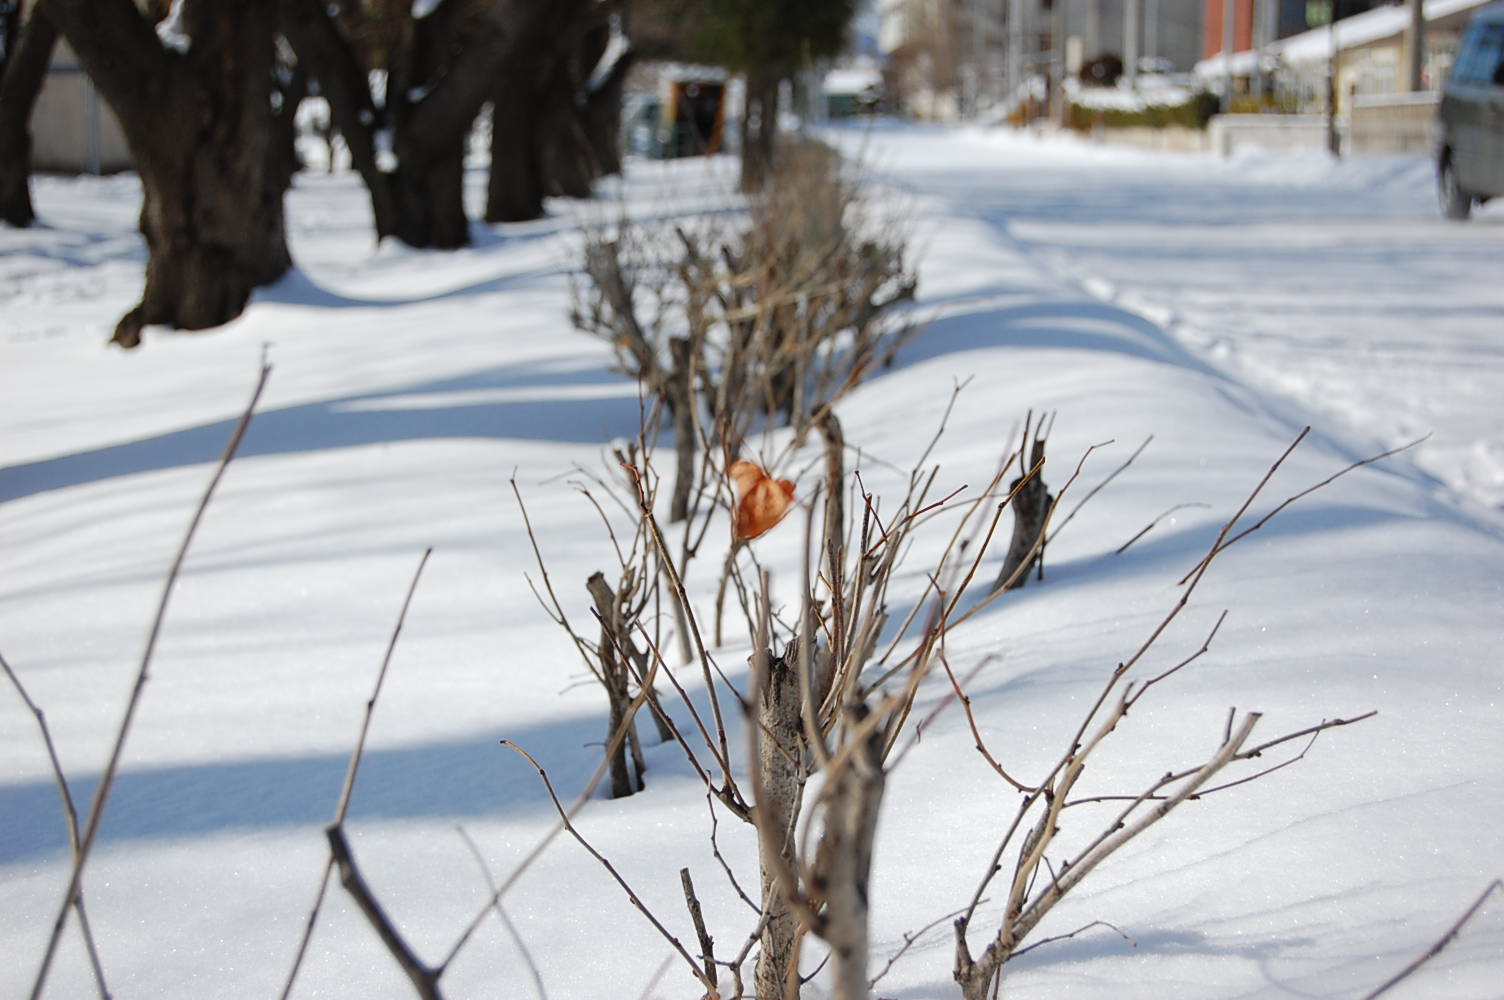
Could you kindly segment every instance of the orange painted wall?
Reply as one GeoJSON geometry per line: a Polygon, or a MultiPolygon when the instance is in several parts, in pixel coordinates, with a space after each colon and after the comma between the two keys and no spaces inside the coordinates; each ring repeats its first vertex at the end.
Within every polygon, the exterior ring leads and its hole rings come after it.
{"type": "MultiPolygon", "coordinates": [[[[1222,49],[1225,0],[1204,0],[1204,31],[1203,58],[1218,54],[1222,49]]],[[[1234,0],[1235,51],[1243,51],[1252,48],[1254,0],[1234,0]]]]}

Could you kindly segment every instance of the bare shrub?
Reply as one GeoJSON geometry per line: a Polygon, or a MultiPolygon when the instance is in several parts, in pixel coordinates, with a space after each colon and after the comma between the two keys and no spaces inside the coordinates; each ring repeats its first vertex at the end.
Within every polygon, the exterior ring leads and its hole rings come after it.
{"type": "Polygon", "coordinates": [[[693,516],[708,480],[696,478],[695,459],[699,451],[719,450],[722,470],[738,457],[744,439],[757,419],[783,421],[801,432],[866,375],[889,360],[901,334],[884,320],[891,307],[914,296],[915,280],[905,260],[906,229],[876,217],[863,181],[846,169],[831,148],[806,139],[787,150],[784,167],[763,194],[749,201],[740,229],[712,220],[666,222],[644,227],[623,222],[585,232],[583,281],[576,286],[573,319],[578,328],[610,341],[621,369],[636,379],[667,412],[675,439],[677,469],[668,519],[673,523],[693,516]]]}
{"type": "MultiPolygon", "coordinates": [[[[1252,738],[1260,713],[1232,711],[1220,724],[1220,737],[1205,760],[1160,771],[1141,788],[1092,795],[1077,792],[1078,779],[1139,701],[1207,653],[1217,629],[1177,664],[1150,677],[1135,675],[1183,610],[1217,556],[1309,490],[1291,497],[1245,528],[1244,517],[1285,456],[1281,457],[1219,533],[1158,626],[1113,670],[1047,773],[1024,781],[991,753],[944,646],[946,634],[1005,592],[995,589],[963,612],[961,602],[985,559],[1003,513],[1038,476],[1044,431],[1031,426],[982,491],[968,499],[939,494],[940,467],[916,464],[907,491],[891,514],[844,469],[844,436],[832,413],[820,419],[825,461],[807,512],[804,566],[795,576],[794,602],[776,600],[771,574],[752,561],[753,580],[739,580],[737,592],[751,645],[750,676],[743,690],[726,676],[700,638],[699,611],[673,568],[651,500],[651,451],[629,471],[641,520],[663,563],[678,618],[689,626],[715,718],[703,718],[653,644],[650,665],[670,679],[694,725],[666,724],[714,803],[752,828],[759,848],[758,918],[738,954],[726,960],[713,956],[699,903],[685,874],[686,898],[702,952],[689,963],[708,996],[793,998],[801,994],[800,954],[813,937],[827,948],[833,997],[846,1000],[870,997],[869,886],[879,811],[891,769],[901,762],[916,701],[926,678],[939,669],[953,692],[946,703],[963,705],[981,756],[1022,798],[969,902],[955,914],[955,979],[967,1000],[994,995],[1007,961],[1050,940],[1033,934],[1042,918],[1106,858],[1186,802],[1263,777],[1302,758],[1317,734],[1369,717],[1331,718],[1257,743],[1252,738]],[[890,622],[888,592],[921,530],[930,523],[949,526],[923,595],[903,622],[890,622]],[[1001,927],[974,953],[971,935],[981,904],[1001,876],[1005,899],[1001,927]],[[746,771],[730,766],[730,740],[720,706],[734,703],[746,715],[746,771]],[[1303,743],[1279,763],[1248,765],[1274,749],[1303,743]],[[750,983],[744,965],[757,953],[750,983]]],[[[1080,466],[1048,500],[1031,548],[1041,547],[1048,516],[1082,472],[1080,466]]],[[[655,917],[655,925],[685,954],[676,937],[655,917]]],[[[1014,572],[1026,572],[1033,560],[1026,557],[1014,572]]]]}

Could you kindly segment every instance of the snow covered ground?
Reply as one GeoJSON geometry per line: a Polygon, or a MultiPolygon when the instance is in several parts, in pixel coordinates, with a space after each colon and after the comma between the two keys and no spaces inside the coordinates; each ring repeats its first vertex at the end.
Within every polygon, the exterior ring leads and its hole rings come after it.
{"type": "MultiPolygon", "coordinates": [[[[1492,205],[1465,226],[1439,220],[1425,162],[1154,156],[1005,133],[893,127],[839,135],[889,184],[916,231],[924,334],[839,408],[868,487],[891,496],[930,441],[957,381],[969,379],[934,456],[943,485],[980,487],[1028,410],[1057,412],[1048,480],[1059,484],[1092,443],[1079,497],[1152,434],[1153,442],[1052,543],[1045,582],[998,600],[950,637],[950,662],[977,672],[968,689],[993,752],[1026,774],[1052,761],[1109,670],[1139,646],[1180,595],[1176,582],[1304,424],[1315,428],[1253,508],[1257,514],[1356,460],[1430,432],[1428,442],[1309,496],[1224,555],[1145,671],[1178,663],[1230,609],[1211,651],[1133,713],[1086,780],[1095,792],[1134,792],[1215,747],[1230,706],[1264,712],[1264,736],[1377,708],[1377,718],[1321,737],[1299,765],[1186,806],[1095,872],[1039,929],[1045,936],[1109,922],[1011,965],[1004,995],[1065,998],[1363,996],[1432,944],[1504,867],[1500,638],[1504,625],[1504,214],[1492,205]],[[1114,551],[1175,504],[1187,504],[1126,549],[1114,551]]],[[[244,318],[213,334],[154,335],[132,355],[101,346],[141,288],[136,187],[130,178],[39,181],[40,229],[0,232],[0,649],[45,711],[76,797],[87,800],[113,738],[165,568],[268,347],[272,382],[184,569],[84,892],[114,995],[240,998],[279,993],[327,853],[322,835],[402,593],[424,547],[435,546],[381,699],[349,824],[365,873],[423,957],[437,962],[486,900],[486,881],[457,826],[501,878],[548,832],[555,818],[535,774],[496,741],[509,738],[537,755],[567,800],[594,769],[605,711],[569,644],[530,595],[531,550],[509,484],[516,480],[566,605],[585,619],[584,578],[611,558],[596,512],[569,483],[575,467],[603,470],[602,443],[635,432],[637,390],[607,368],[608,350],[567,323],[574,226],[623,206],[662,215],[725,205],[729,163],[635,164],[602,205],[557,205],[550,220],[478,231],[475,247],[449,255],[371,246],[366,199],[350,175],[301,177],[288,203],[297,274],[259,294],[244,318]]],[[[557,840],[504,900],[537,973],[497,922],[488,922],[444,977],[454,997],[685,997],[699,994],[672,954],[591,857],[557,840]]],[[[889,780],[873,880],[875,969],[919,929],[966,904],[1014,801],[974,750],[965,718],[952,708],[935,720],[889,780]]],[[[591,803],[578,824],[682,940],[691,940],[677,870],[691,867],[720,956],[734,954],[753,922],[709,851],[705,795],[672,747],[653,747],[645,795],[591,803]]],[[[65,888],[67,845],[55,788],[31,716],[8,690],[0,703],[0,995],[25,992],[65,888]]],[[[407,997],[411,989],[342,891],[333,889],[294,996],[407,997]]],[[[1497,998],[1504,965],[1504,902],[1499,895],[1396,996],[1497,998]]],[[[951,997],[952,934],[941,919],[881,979],[880,997],[951,997]]],[[[48,996],[89,996],[92,982],[77,935],[69,932],[48,996]]],[[[760,560],[786,575],[799,557],[798,531],[786,525],[756,543],[760,560]]],[[[719,846],[746,883],[755,881],[752,840],[723,817],[719,846]]],[[[732,680],[744,680],[745,641],[717,653],[732,680]]],[[[894,598],[915,600],[925,583],[917,556],[894,598]]],[[[975,922],[974,948],[999,915],[994,899],[975,922]]],[[[932,678],[918,713],[939,705],[947,687],[932,678]]]]}

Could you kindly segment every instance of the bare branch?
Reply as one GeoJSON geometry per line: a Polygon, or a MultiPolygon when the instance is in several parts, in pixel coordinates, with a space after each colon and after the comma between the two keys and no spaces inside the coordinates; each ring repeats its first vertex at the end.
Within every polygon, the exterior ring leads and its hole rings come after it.
{"type": "Polygon", "coordinates": [[[704,968],[712,993],[717,989],[717,978],[714,954],[714,942],[705,925],[701,905],[696,895],[689,869],[685,867],[680,870],[681,883],[684,893],[687,907],[701,947],[701,958],[704,964],[704,968]]]}
{"type": "Polygon", "coordinates": [[[1504,892],[1504,880],[1495,879],[1483,891],[1468,908],[1430,948],[1398,973],[1366,996],[1364,1000],[1374,1000],[1419,970],[1425,963],[1445,949],[1458,935],[1467,922],[1474,916],[1491,894],[1497,891],[1504,892]]]}
{"type": "Polygon", "coordinates": [[[1091,499],[1095,496],[1133,463],[1152,441],[1154,436],[1150,434],[1145,439],[1124,462],[1089,491],[1083,497],[1049,534],[1045,544],[1052,542],[1059,533],[1091,499]]]}
{"type": "Polygon", "coordinates": [[[1114,551],[1114,555],[1120,555],[1151,530],[1166,517],[1180,510],[1190,508],[1208,508],[1209,504],[1197,502],[1188,502],[1173,505],[1152,520],[1114,551]]]}
{"type": "Polygon", "coordinates": [[[1049,944],[1071,939],[1095,927],[1105,927],[1115,932],[1133,947],[1137,947],[1137,942],[1119,928],[1109,922],[1101,920],[1094,920],[1070,932],[1045,938],[1017,950],[1013,953],[1013,957],[1017,958],[1031,951],[1049,944]]]}
{"type": "Polygon", "coordinates": [[[351,852],[341,823],[334,823],[326,829],[332,857],[340,873],[341,882],[381,938],[388,951],[396,958],[420,998],[424,1000],[442,1000],[439,982],[443,970],[429,967],[414,952],[387,916],[364,879],[351,852]]]}
{"type": "Polygon", "coordinates": [[[334,826],[342,825],[346,817],[369,731],[371,721],[393,656],[424,569],[433,551],[431,546],[424,551],[412,577],[384,653],[372,693],[367,702],[357,740],[351,757],[333,821],[334,826]]]}
{"type": "Polygon", "coordinates": [[[523,748],[508,740],[501,740],[502,744],[526,759],[540,777],[559,816],[564,830],[572,836],[607,872],[626,894],[631,903],[669,943],[691,968],[696,978],[710,990],[714,991],[715,983],[693,958],[675,936],[660,922],[607,858],[601,854],[581,835],[557,796],[551,782],[542,766],[523,748]]]}
{"type": "MultiPolygon", "coordinates": [[[[0,666],[12,683],[23,702],[35,717],[41,737],[53,771],[54,781],[60,796],[71,853],[76,857],[79,845],[78,819],[74,800],[42,710],[32,699],[9,663],[0,654],[0,666]]],[[[110,995],[83,901],[81,890],[73,902],[99,994],[107,1000],[110,995]]]]}
{"type": "Polygon", "coordinates": [[[935,919],[915,931],[902,933],[903,945],[887,961],[884,966],[868,983],[868,990],[872,989],[891,969],[896,962],[919,940],[931,930],[946,922],[954,919],[962,914],[965,910],[956,910],[935,919]]]}
{"type": "Polygon", "coordinates": [[[225,449],[195,509],[183,538],[167,572],[133,686],[107,763],[95,792],[84,829],[75,854],[67,887],[57,913],[31,994],[33,1000],[40,1000],[70,909],[80,892],[82,875],[93,848],[123,755],[125,745],[147,681],[154,652],[161,633],[172,594],[189,549],[214,493],[239,448],[272,369],[263,359],[258,378],[249,400],[233,430],[225,449]]]}
{"type": "Polygon", "coordinates": [[[520,932],[503,907],[498,891],[498,887],[478,845],[462,825],[455,828],[470,851],[480,870],[491,895],[490,905],[517,948],[533,980],[535,988],[541,1000],[547,1000],[547,992],[539,970],[520,932]]]}
{"type": "MultiPolygon", "coordinates": [[[[430,546],[423,553],[411,579],[383,656],[371,694],[367,701],[357,739],[352,752],[330,830],[342,829],[363,755],[371,721],[390,664],[421,576],[432,551],[430,546]]],[[[303,932],[281,995],[283,1000],[290,996],[308,949],[327,891],[331,876],[338,865],[338,857],[332,850],[304,925],[303,932]]],[[[441,966],[435,974],[435,984],[442,973],[441,966]]],[[[399,963],[404,959],[398,954],[399,963]]]]}

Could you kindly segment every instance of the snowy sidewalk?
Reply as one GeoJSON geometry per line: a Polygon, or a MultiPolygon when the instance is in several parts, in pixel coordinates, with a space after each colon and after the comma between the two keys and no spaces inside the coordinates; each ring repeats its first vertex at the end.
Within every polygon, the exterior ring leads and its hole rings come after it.
{"type": "MultiPolygon", "coordinates": [[[[535,775],[496,743],[513,738],[537,755],[567,798],[595,767],[606,712],[574,650],[533,599],[531,546],[510,491],[515,478],[570,613],[589,621],[583,582],[610,554],[597,513],[568,483],[571,467],[602,468],[602,443],[636,428],[636,388],[607,370],[607,349],[568,328],[569,218],[501,230],[456,255],[371,248],[359,184],[338,176],[301,179],[288,209],[299,276],[258,296],[243,320],[215,333],[153,339],[135,356],[98,347],[140,287],[130,182],[43,182],[37,200],[55,229],[0,233],[0,391],[6,399],[0,448],[0,647],[46,712],[68,773],[86,793],[105,756],[167,561],[268,340],[275,369],[264,408],[189,557],[85,892],[112,988],[119,996],[268,997],[280,989],[326,853],[322,832],[403,589],[424,546],[436,546],[381,700],[350,824],[366,874],[426,958],[440,956],[485,900],[484,879],[455,827],[462,824],[495,874],[507,874],[555,821],[535,775]]],[[[1310,398],[1270,395],[1193,338],[1219,329],[1232,356],[1294,369],[1259,346],[1266,318],[1304,360],[1319,315],[1346,341],[1323,380],[1349,371],[1354,397],[1404,409],[1436,389],[1409,354],[1383,349],[1406,319],[1377,308],[1348,324],[1368,266],[1347,265],[1341,296],[1259,309],[1273,287],[1319,258],[1327,220],[1349,218],[1353,233],[1425,235],[1456,268],[1457,317],[1430,342],[1487,387],[1498,371],[1480,333],[1501,292],[1461,258],[1495,251],[1500,226],[1432,230],[1401,182],[1368,193],[1343,178],[1271,176],[1268,165],[1149,159],[1064,145],[906,128],[872,140],[874,164],[909,190],[890,207],[911,213],[923,259],[917,316],[929,328],[838,409],[868,490],[895,497],[964,382],[934,456],[937,495],[984,484],[1028,411],[1056,413],[1047,479],[1057,489],[1094,444],[1065,511],[1153,435],[1141,456],[1078,514],[1050,547],[1044,582],[998,600],[947,640],[992,750],[1028,775],[1048,767],[1112,669],[1140,645],[1181,594],[1176,584],[1306,421],[1317,425],[1253,507],[1255,516],[1381,447],[1391,429],[1348,407],[1329,418],[1310,398]],[[1285,258],[1291,232],[1311,240],[1311,258],[1285,258]]],[[[1038,930],[1045,937],[1106,920],[1133,940],[1099,929],[1029,954],[1011,967],[1004,994],[1018,998],[1362,996],[1428,947],[1488,882],[1504,857],[1500,650],[1504,544],[1488,513],[1439,489],[1404,458],[1361,469],[1298,503],[1224,555],[1145,671],[1159,672],[1194,652],[1224,608],[1230,614],[1209,653],[1135,709],[1081,790],[1132,793],[1217,745],[1230,707],[1263,712],[1268,735],[1376,708],[1377,719],[1323,736],[1297,766],[1191,804],[1098,870],[1038,930]]],[[[936,717],[889,780],[872,883],[876,968],[913,932],[965,904],[987,865],[1014,797],[975,752],[967,720],[953,709],[936,717]]],[[[551,998],[642,996],[669,950],[589,856],[560,840],[506,899],[551,998]]],[[[679,933],[688,934],[677,870],[690,865],[712,934],[731,949],[755,922],[709,851],[704,791],[671,747],[650,747],[647,793],[587,808],[584,831],[679,933]]],[[[24,992],[66,881],[66,838],[31,715],[11,696],[0,702],[0,995],[24,992]]],[[[321,921],[298,995],[405,997],[411,988],[345,899],[321,921]]],[[[1493,991],[1504,963],[1496,905],[1415,980],[1416,995],[1473,999],[1493,991]]],[[[490,923],[444,980],[450,997],[533,996],[532,978],[511,940],[490,923]]],[[[633,212],[715,202],[724,176],[687,164],[636,164],[619,196],[633,212]]],[[[896,963],[877,993],[906,1000],[953,996],[950,928],[943,920],[896,963]]],[[[1438,436],[1476,417],[1487,441],[1498,409],[1461,391],[1438,396],[1438,436]]],[[[66,940],[50,996],[86,995],[93,987],[78,942],[66,940]]],[[[785,526],[755,543],[778,580],[802,560],[800,533],[785,526]]],[[[718,850],[753,885],[755,843],[723,819],[718,850]]],[[[896,617],[925,591],[923,550],[893,592],[896,617]]],[[[674,966],[649,997],[683,997],[693,984],[674,966]]],[[[733,681],[744,677],[747,650],[734,642],[717,655],[733,681]]],[[[914,715],[924,718],[950,692],[931,677],[914,715]]],[[[975,924],[995,926],[1002,900],[990,901],[975,924]]]]}

